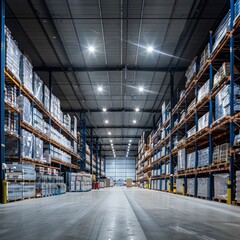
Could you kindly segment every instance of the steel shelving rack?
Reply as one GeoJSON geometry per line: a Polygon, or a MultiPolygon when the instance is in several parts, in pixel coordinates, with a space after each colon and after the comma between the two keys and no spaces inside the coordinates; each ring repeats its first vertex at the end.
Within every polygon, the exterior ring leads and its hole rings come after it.
{"type": "MultiPolygon", "coordinates": [[[[10,70],[6,68],[5,63],[5,53],[6,55],[5,46],[5,1],[1,1],[0,7],[1,13],[0,21],[1,33],[1,65],[0,76],[1,80],[0,89],[1,106],[0,115],[1,119],[0,126],[1,135],[0,139],[1,143],[1,150],[0,173],[0,188],[1,202],[4,203],[6,202],[6,186],[7,184],[5,178],[5,167],[4,162],[9,161],[30,162],[35,164],[35,166],[58,169],[61,173],[62,170],[73,171],[80,171],[80,165],[85,163],[79,154],[68,148],[61,143],[51,138],[43,133],[39,131],[29,124],[21,120],[22,113],[20,110],[5,100],[5,91],[4,89],[5,85],[11,85],[16,87],[19,95],[25,96],[31,103],[31,109],[35,108],[44,115],[43,117],[49,124],[51,126],[57,130],[68,139],[72,142],[77,142],[77,138],[67,129],[61,124],[44,108],[43,104],[38,101],[33,94],[29,92],[27,88],[23,86],[10,70]],[[71,156],[72,162],[68,163],[55,159],[51,158],[51,164],[40,163],[34,159],[25,158],[21,156],[21,133],[22,129],[26,130],[33,134],[37,137],[41,139],[45,143],[49,145],[49,151],[50,149],[50,144],[67,153],[71,156]],[[5,110],[8,110],[17,114],[18,114],[18,134],[13,133],[5,129],[5,110]],[[5,147],[6,149],[5,140],[7,138],[14,138],[18,143],[18,157],[16,158],[6,159],[5,156],[5,147]]],[[[82,132],[86,134],[86,128],[83,128],[82,132]]],[[[49,84],[51,87],[51,78],[49,78],[49,84]]],[[[81,170],[85,170],[83,165],[81,170]]],[[[50,97],[51,95],[51,88],[50,86],[50,97]]]]}
{"type": "MultiPolygon", "coordinates": [[[[239,158],[240,146],[235,144],[234,139],[236,134],[240,129],[239,121],[240,113],[234,110],[234,84],[240,84],[239,75],[235,68],[240,69],[238,62],[238,50],[240,46],[239,35],[240,19],[239,15],[240,9],[240,1],[230,0],[230,6],[228,26],[222,30],[223,32],[219,42],[211,31],[208,45],[209,57],[202,65],[196,64],[196,72],[190,80],[179,100],[174,107],[172,87],[173,85],[174,74],[171,73],[171,100],[167,118],[163,116],[167,111],[162,113],[162,118],[166,121],[160,121],[158,128],[151,133],[148,143],[150,150],[147,155],[142,159],[138,157],[136,166],[138,176],[148,173],[149,178],[138,178],[139,182],[150,181],[152,184],[151,188],[159,190],[213,200],[223,201],[220,199],[214,199],[214,174],[223,173],[229,174],[227,185],[227,197],[226,202],[229,204],[235,203],[235,186],[236,182],[235,177],[236,170],[240,170],[240,163],[239,158]],[[214,115],[216,112],[215,106],[216,96],[226,85],[229,85],[230,91],[229,95],[230,99],[230,113],[223,118],[213,121],[214,115]],[[215,147],[226,143],[230,144],[227,153],[227,159],[223,161],[219,160],[213,161],[215,147]],[[221,79],[219,83],[214,85],[214,74],[225,62],[229,62],[230,70],[230,74],[221,79]],[[208,188],[207,197],[199,196],[198,191],[198,182],[204,179],[208,181],[208,188]],[[182,169],[176,170],[178,159],[178,155],[181,150],[186,150],[182,169]],[[204,150],[208,157],[208,163],[201,166],[199,154],[199,150],[204,150]],[[205,114],[209,114],[207,125],[200,129],[198,122],[205,114]],[[205,85],[209,90],[199,102],[197,97],[200,89],[205,85]],[[195,160],[195,165],[187,169],[188,160],[186,155],[190,153],[195,160]],[[189,180],[193,182],[193,188],[190,195],[187,190],[189,180]],[[152,162],[143,168],[139,167],[144,163],[149,161],[150,158],[152,162]],[[174,145],[174,139],[183,140],[174,145]],[[176,189],[179,182],[181,182],[180,191],[176,189]],[[165,150],[164,154],[159,154],[165,145],[165,150]],[[169,164],[169,169],[166,171],[167,164],[169,164]],[[164,137],[160,136],[165,132],[164,137]],[[192,130],[191,137],[189,135],[192,130]],[[161,168],[165,165],[165,169],[161,168]]],[[[193,62],[197,63],[197,58],[193,62]]]]}

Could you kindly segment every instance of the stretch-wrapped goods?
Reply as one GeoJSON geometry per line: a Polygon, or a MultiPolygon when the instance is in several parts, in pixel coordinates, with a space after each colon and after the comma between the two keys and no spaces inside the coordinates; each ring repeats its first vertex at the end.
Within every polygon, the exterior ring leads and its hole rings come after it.
{"type": "Polygon", "coordinates": [[[209,165],[209,147],[199,150],[198,151],[198,167],[207,166],[209,165]]]}
{"type": "Polygon", "coordinates": [[[6,68],[9,69],[14,76],[14,77],[20,81],[21,81],[20,74],[20,61],[22,53],[21,52],[18,47],[16,42],[13,39],[11,35],[11,33],[7,27],[5,27],[6,39],[6,68]]]}
{"type": "Polygon", "coordinates": [[[32,125],[32,111],[31,104],[27,97],[21,95],[17,98],[20,110],[22,110],[22,120],[30,125],[32,125]]]}
{"type": "Polygon", "coordinates": [[[186,166],[185,165],[185,160],[186,150],[184,149],[182,149],[178,151],[178,160],[177,169],[178,171],[185,170],[186,166]]]}
{"type": "Polygon", "coordinates": [[[220,199],[227,200],[227,182],[229,178],[229,174],[228,173],[224,173],[222,174],[214,174],[214,198],[220,199]]]}
{"type": "Polygon", "coordinates": [[[209,178],[207,177],[205,178],[198,178],[198,185],[197,192],[197,196],[204,197],[208,197],[209,187],[209,178]]]}
{"type": "Polygon", "coordinates": [[[194,195],[194,193],[195,179],[193,178],[187,178],[187,194],[194,195]]]}
{"type": "Polygon", "coordinates": [[[29,60],[28,59],[25,55],[22,55],[21,60],[20,70],[21,74],[22,83],[25,88],[32,94],[33,94],[33,67],[29,60]]]}
{"type": "Polygon", "coordinates": [[[21,144],[22,146],[21,150],[22,150],[21,156],[24,158],[27,158],[32,159],[33,155],[33,147],[35,139],[35,136],[31,133],[23,129],[22,132],[21,144]]]}
{"type": "Polygon", "coordinates": [[[182,193],[182,189],[184,181],[184,178],[178,178],[180,179],[176,179],[176,189],[177,193],[182,193]]]}
{"type": "Polygon", "coordinates": [[[43,103],[43,82],[37,74],[37,73],[34,72],[33,75],[33,87],[34,97],[41,103],[43,103]]]}
{"type": "Polygon", "coordinates": [[[192,153],[187,154],[187,169],[195,168],[195,154],[197,153],[194,152],[192,153]]]}

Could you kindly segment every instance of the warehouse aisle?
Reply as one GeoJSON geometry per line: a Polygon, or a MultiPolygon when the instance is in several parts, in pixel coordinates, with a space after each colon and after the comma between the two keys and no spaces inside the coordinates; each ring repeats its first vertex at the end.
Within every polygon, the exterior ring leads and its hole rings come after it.
{"type": "Polygon", "coordinates": [[[64,240],[84,239],[113,240],[124,239],[128,240],[157,239],[198,239],[203,240],[222,239],[226,240],[237,239],[240,234],[240,208],[223,204],[196,199],[154,191],[133,188],[131,189],[116,187],[117,188],[103,189],[86,193],[69,193],[65,195],[46,198],[23,201],[0,206],[0,240],[11,240],[16,239],[23,240],[42,239],[53,240],[57,239],[64,240]]]}

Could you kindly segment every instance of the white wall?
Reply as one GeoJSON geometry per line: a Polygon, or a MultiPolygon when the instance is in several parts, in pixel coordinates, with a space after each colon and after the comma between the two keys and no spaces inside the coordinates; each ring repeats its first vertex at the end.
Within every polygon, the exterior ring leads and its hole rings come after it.
{"type": "Polygon", "coordinates": [[[136,166],[135,162],[135,158],[117,157],[116,158],[112,157],[113,158],[110,157],[106,158],[106,177],[111,177],[116,181],[120,179],[126,180],[124,179],[128,178],[132,178],[134,181],[136,178],[136,173],[135,166],[136,166]]]}

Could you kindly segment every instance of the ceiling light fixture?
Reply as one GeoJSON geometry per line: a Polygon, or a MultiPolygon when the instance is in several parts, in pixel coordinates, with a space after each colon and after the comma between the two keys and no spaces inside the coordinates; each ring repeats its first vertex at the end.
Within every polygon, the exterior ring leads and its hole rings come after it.
{"type": "Polygon", "coordinates": [[[110,122],[107,120],[105,120],[105,123],[108,124],[110,122]]]}
{"type": "Polygon", "coordinates": [[[153,47],[149,46],[148,48],[147,46],[147,51],[148,53],[152,53],[153,51],[153,47]]]}
{"type": "Polygon", "coordinates": [[[102,86],[98,86],[98,91],[101,92],[103,91],[103,87],[102,86]]]}
{"type": "Polygon", "coordinates": [[[130,138],[129,142],[131,143],[132,141],[130,138]]]}
{"type": "Polygon", "coordinates": [[[138,123],[137,122],[134,118],[133,123],[134,124],[138,123]]]}
{"type": "Polygon", "coordinates": [[[110,140],[111,144],[113,142],[111,138],[110,140]]]}
{"type": "Polygon", "coordinates": [[[89,46],[88,49],[88,50],[90,53],[94,53],[95,52],[95,48],[93,46],[89,46]]]}
{"type": "Polygon", "coordinates": [[[107,110],[108,109],[104,107],[102,110],[104,111],[102,112],[106,112],[107,110]]]}
{"type": "Polygon", "coordinates": [[[138,90],[140,91],[138,92],[143,92],[144,90],[143,86],[139,86],[138,90]]]}
{"type": "Polygon", "coordinates": [[[136,107],[135,110],[137,112],[139,112],[140,111],[139,107],[136,107]]]}
{"type": "Polygon", "coordinates": [[[130,143],[127,145],[130,146],[132,144],[130,143]]]}
{"type": "Polygon", "coordinates": [[[111,132],[109,130],[108,135],[111,135],[111,132]]]}

